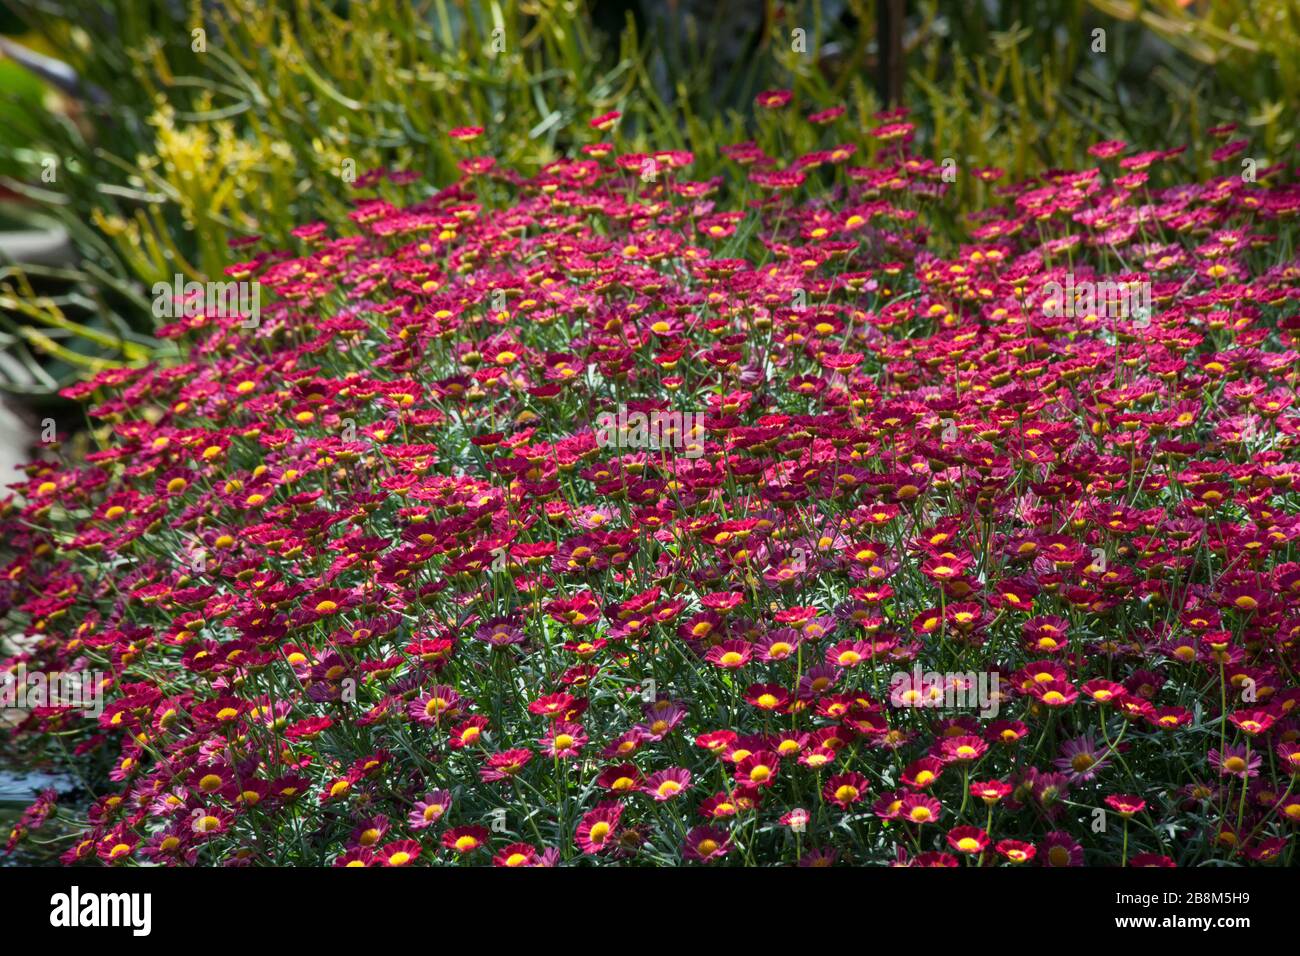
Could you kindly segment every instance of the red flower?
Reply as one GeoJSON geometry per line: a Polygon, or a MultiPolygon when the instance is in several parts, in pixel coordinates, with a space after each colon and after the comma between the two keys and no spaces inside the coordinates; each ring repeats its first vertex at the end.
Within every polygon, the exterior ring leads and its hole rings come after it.
{"type": "Polygon", "coordinates": [[[646,778],[642,791],[652,796],[657,802],[671,801],[691,786],[691,774],[685,768],[670,768],[658,772],[646,778]]]}
{"type": "Polygon", "coordinates": [[[397,867],[411,865],[419,856],[421,848],[419,843],[413,840],[400,840],[387,844],[374,855],[384,866],[397,867]]]}
{"type": "Polygon", "coordinates": [[[492,754],[487,757],[486,765],[479,770],[480,777],[484,782],[489,782],[512,779],[520,773],[533,756],[532,752],[525,748],[516,748],[492,754]]]}
{"type": "Polygon", "coordinates": [[[725,831],[714,827],[700,826],[689,831],[683,845],[683,857],[688,860],[708,862],[725,857],[730,850],[729,838],[725,831]]]}
{"type": "Polygon", "coordinates": [[[789,103],[793,95],[791,90],[768,90],[757,95],[755,101],[758,106],[767,109],[778,109],[789,103]]]}
{"type": "Polygon", "coordinates": [[[1027,863],[1033,861],[1038,849],[1032,844],[1012,839],[1003,839],[996,844],[995,850],[1013,864],[1027,863]]]}
{"type": "Polygon", "coordinates": [[[577,829],[575,841],[584,854],[597,854],[615,845],[619,820],[622,812],[622,807],[615,803],[602,803],[584,815],[577,829]]]}
{"type": "Polygon", "coordinates": [[[869,783],[865,777],[855,772],[849,772],[829,777],[822,790],[825,799],[845,809],[864,798],[869,790],[869,783]]]}
{"type": "Polygon", "coordinates": [[[488,830],[480,826],[461,826],[449,830],[444,833],[441,841],[443,846],[462,855],[471,853],[485,845],[489,835],[488,830]]]}
{"type": "Polygon", "coordinates": [[[1127,818],[1145,809],[1146,805],[1144,801],[1136,797],[1121,795],[1107,795],[1104,802],[1122,817],[1127,818]]]}
{"type": "Polygon", "coordinates": [[[951,829],[947,835],[947,842],[952,849],[960,853],[971,854],[982,854],[989,844],[989,839],[987,835],[981,828],[974,826],[962,826],[951,829]]]}

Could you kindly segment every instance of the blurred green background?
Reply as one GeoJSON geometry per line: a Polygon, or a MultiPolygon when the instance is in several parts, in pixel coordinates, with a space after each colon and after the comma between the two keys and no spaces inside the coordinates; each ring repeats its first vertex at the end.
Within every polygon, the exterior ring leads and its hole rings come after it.
{"type": "MultiPolygon", "coordinates": [[[[155,339],[148,289],[178,273],[203,282],[240,257],[226,240],[255,234],[285,245],[295,224],[344,217],[351,188],[341,173],[350,159],[358,173],[379,166],[414,169],[435,187],[457,179],[457,161],[485,151],[526,172],[583,144],[611,137],[621,150],[690,149],[697,155],[694,178],[728,173],[717,147],[754,137],[789,159],[834,140],[802,117],[823,107],[848,107],[835,135],[859,146],[855,162],[868,161],[877,145],[867,134],[885,92],[896,90],[917,126],[916,153],[969,166],[1001,167],[1020,179],[1047,168],[1091,165],[1086,146],[1113,137],[1150,149],[1187,145],[1180,173],[1201,179],[1216,174],[1208,128],[1234,121],[1262,164],[1292,159],[1300,85],[1300,11],[1295,0],[811,0],[523,0],[517,3],[422,0],[10,0],[0,17],[0,353],[0,387],[40,407],[53,390],[96,368],[169,354],[155,339]],[[791,88],[797,108],[755,117],[752,98],[768,88],[791,88]],[[486,127],[485,139],[468,146],[450,140],[448,130],[466,124],[486,127]],[[588,120],[613,109],[625,115],[614,133],[592,131],[588,120]],[[1104,30],[1105,52],[1095,52],[1097,29],[1104,30]]],[[[947,223],[986,200],[981,184],[966,176],[948,198],[947,223]]]]}

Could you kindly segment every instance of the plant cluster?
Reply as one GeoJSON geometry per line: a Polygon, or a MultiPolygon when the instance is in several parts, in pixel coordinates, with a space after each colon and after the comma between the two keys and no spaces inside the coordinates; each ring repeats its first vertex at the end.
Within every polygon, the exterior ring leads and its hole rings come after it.
{"type": "MultiPolygon", "coordinates": [[[[1234,130],[1215,129],[1225,176],[1181,182],[1176,153],[1098,142],[1091,167],[1013,183],[998,169],[961,170],[987,187],[989,203],[970,217],[971,243],[934,249],[926,218],[950,184],[941,166],[912,152],[913,127],[902,110],[874,118],[874,161],[863,164],[834,108],[805,117],[824,145],[780,160],[752,141],[721,148],[737,186],[693,177],[691,152],[627,153],[610,142],[617,113],[590,121],[602,139],[527,175],[476,150],[480,128],[454,129],[461,178],[435,193],[391,168],[364,172],[346,217],[297,226],[291,249],[240,241],[226,275],[265,293],[257,322],[215,307],[182,309],[160,333],[183,349],[182,364],[108,370],[68,389],[104,440],[82,463],[35,461],[0,517],[0,534],[18,553],[0,571],[0,613],[22,640],[0,671],[81,672],[104,694],[96,718],[58,704],[30,708],[8,742],[31,753],[63,753],[94,798],[86,816],[43,795],[8,843],[56,834],[65,864],[636,864],[1151,865],[1292,862],[1300,810],[1299,564],[1297,538],[1297,187],[1280,165],[1243,179],[1234,130]],[[1140,316],[1051,300],[1083,282],[1149,285],[1151,311],[1140,316]],[[644,449],[597,440],[597,419],[624,410],[685,424],[644,449]]],[[[760,94],[759,110],[792,110],[789,90],[760,94]]]]}

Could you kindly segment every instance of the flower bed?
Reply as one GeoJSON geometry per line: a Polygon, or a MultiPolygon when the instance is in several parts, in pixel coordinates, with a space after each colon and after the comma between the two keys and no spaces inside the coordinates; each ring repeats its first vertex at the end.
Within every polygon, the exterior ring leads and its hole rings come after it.
{"type": "MultiPolygon", "coordinates": [[[[106,372],[72,390],[106,438],[83,465],[33,464],[0,528],[18,555],[3,568],[0,603],[24,650],[0,663],[11,673],[81,672],[103,696],[95,719],[66,706],[31,706],[10,742],[32,756],[63,754],[96,794],[87,815],[42,796],[10,838],[11,847],[57,819],[72,834],[63,862],[259,865],[485,863],[1054,865],[1291,861],[1299,809],[1297,478],[1295,188],[1279,166],[1242,178],[1236,143],[1221,149],[1227,177],[1177,184],[1176,152],[1129,155],[1121,143],[1098,144],[1098,167],[1000,187],[998,170],[957,170],[987,183],[989,206],[950,247],[929,234],[954,170],[908,152],[910,127],[896,114],[871,133],[887,147],[869,168],[838,144],[780,165],[753,143],[726,148],[736,182],[690,180],[691,154],[627,155],[599,142],[529,178],[467,154],[461,182],[430,196],[400,172],[362,175],[350,222],[300,227],[297,251],[242,249],[229,278],[270,292],[255,316],[205,304],[166,327],[185,364],[106,372]]],[[[812,118],[836,136],[837,110],[812,118]]]]}

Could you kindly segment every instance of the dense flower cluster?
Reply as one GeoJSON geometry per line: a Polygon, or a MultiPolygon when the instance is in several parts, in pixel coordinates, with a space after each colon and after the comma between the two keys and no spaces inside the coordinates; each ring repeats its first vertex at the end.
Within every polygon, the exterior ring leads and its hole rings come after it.
{"type": "MultiPolygon", "coordinates": [[[[301,226],[296,251],[246,251],[228,274],[268,293],[256,325],[212,307],[187,311],[163,332],[184,348],[183,365],[108,371],[72,390],[106,440],[81,463],[34,462],[0,524],[14,557],[0,570],[0,607],[22,647],[0,669],[95,674],[105,703],[95,720],[64,706],[33,707],[9,736],[30,753],[66,753],[94,791],[62,860],[175,864],[677,863],[968,865],[1172,864],[1291,861],[1300,814],[1300,563],[1296,562],[1300,264],[1292,250],[1300,192],[1280,166],[1243,179],[1226,144],[1224,179],[1157,187],[1177,156],[1099,143],[1096,168],[999,187],[999,170],[973,170],[990,202],[946,249],[926,227],[950,183],[942,164],[914,155],[905,115],[884,115],[859,148],[840,144],[842,109],[810,116],[829,142],[823,150],[780,162],[754,142],[726,148],[735,184],[689,179],[690,153],[629,154],[604,141],[527,177],[470,154],[478,129],[453,131],[466,152],[463,180],[430,196],[402,172],[363,175],[349,223],[301,226]],[[1150,311],[1061,300],[1087,283],[1149,290],[1150,311]],[[653,443],[624,425],[654,420],[653,443]]],[[[10,837],[11,846],[64,811],[46,794],[10,837]]],[[[616,114],[593,121],[594,136],[616,128],[616,114]]],[[[760,107],[793,108],[775,91],[760,107]]]]}

